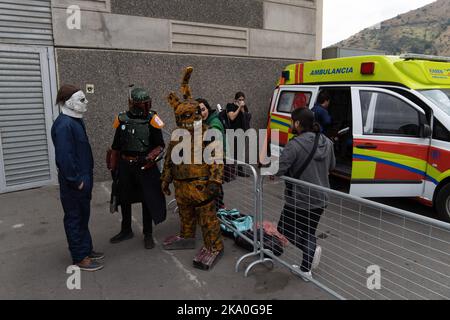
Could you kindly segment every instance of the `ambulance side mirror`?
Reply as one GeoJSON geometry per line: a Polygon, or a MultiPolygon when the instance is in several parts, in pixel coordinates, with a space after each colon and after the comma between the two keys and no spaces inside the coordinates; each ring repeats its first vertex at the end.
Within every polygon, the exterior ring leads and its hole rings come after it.
{"type": "Polygon", "coordinates": [[[421,137],[424,138],[431,138],[432,134],[432,131],[430,125],[426,124],[422,124],[421,127],[421,137]]]}

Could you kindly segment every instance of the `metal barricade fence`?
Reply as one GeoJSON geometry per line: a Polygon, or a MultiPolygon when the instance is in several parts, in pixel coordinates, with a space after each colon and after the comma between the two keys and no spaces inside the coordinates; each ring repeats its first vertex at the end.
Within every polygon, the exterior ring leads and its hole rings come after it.
{"type": "MultiPolygon", "coordinates": [[[[246,254],[239,259],[235,265],[236,273],[244,260],[251,257],[257,257],[259,254],[257,243],[257,233],[255,228],[258,217],[257,212],[259,190],[257,189],[258,183],[258,174],[256,169],[251,165],[238,161],[234,161],[234,164],[230,164],[231,160],[227,160],[225,166],[225,172],[224,176],[228,182],[223,183],[224,205],[228,210],[236,209],[242,216],[250,216],[253,222],[251,226],[250,234],[243,231],[238,228],[227,219],[219,216],[221,224],[233,231],[235,237],[239,237],[246,241],[253,249],[251,253],[246,254]]],[[[249,265],[244,272],[246,277],[249,272],[255,265],[261,262],[257,260],[249,265]]]]}
{"type": "MultiPolygon", "coordinates": [[[[254,258],[245,270],[245,277],[256,264],[264,264],[270,267],[277,262],[323,289],[338,299],[450,299],[450,224],[418,215],[344,193],[286,177],[280,178],[270,178],[261,176],[253,166],[236,161],[234,165],[227,165],[227,174],[231,181],[223,184],[224,204],[227,209],[236,209],[243,215],[247,215],[253,217],[252,233],[253,239],[245,235],[226,219],[221,219],[221,223],[226,226],[252,246],[253,252],[242,256],[237,262],[235,267],[237,272],[245,259],[254,258]],[[278,226],[283,209],[284,213],[282,223],[278,229],[291,243],[282,249],[281,256],[272,250],[278,243],[268,243],[264,237],[264,221],[278,226]],[[319,266],[312,269],[312,277],[302,271],[301,266],[309,270],[311,263],[316,267],[314,245],[315,240],[321,248],[321,257],[319,266]],[[315,233],[317,239],[305,236],[315,230],[307,230],[312,227],[318,226],[315,233]],[[284,192],[287,181],[291,186],[291,192],[285,196],[284,192]],[[327,206],[323,212],[314,208],[321,207],[325,201],[327,206]],[[307,263],[303,262],[303,250],[309,259],[307,263]]],[[[167,144],[170,140],[170,133],[163,131],[164,139],[167,144]]],[[[169,206],[176,207],[176,201],[172,200],[169,206]]]]}
{"type": "Polygon", "coordinates": [[[284,177],[272,179],[261,179],[261,211],[259,222],[266,220],[278,225],[283,207],[285,211],[280,229],[289,239],[291,243],[279,258],[266,248],[263,253],[305,279],[305,275],[297,266],[302,266],[303,250],[314,261],[314,238],[308,237],[308,227],[314,227],[314,222],[320,218],[317,230],[317,243],[321,248],[321,259],[317,269],[312,269],[312,278],[306,278],[340,299],[450,299],[450,224],[442,222],[333,190],[317,186],[301,181],[284,177]],[[324,202],[324,198],[328,198],[326,208],[321,216],[317,208],[324,202]],[[290,194],[283,196],[286,181],[292,185],[290,194]],[[285,208],[285,200],[289,204],[285,208]]]}

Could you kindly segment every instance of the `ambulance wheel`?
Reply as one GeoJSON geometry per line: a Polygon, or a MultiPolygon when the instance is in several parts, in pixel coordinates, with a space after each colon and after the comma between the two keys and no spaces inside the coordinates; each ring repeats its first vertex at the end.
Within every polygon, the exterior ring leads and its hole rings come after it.
{"type": "Polygon", "coordinates": [[[439,191],[439,193],[436,199],[436,203],[435,207],[438,214],[441,219],[447,222],[450,222],[450,183],[446,185],[439,191]]]}

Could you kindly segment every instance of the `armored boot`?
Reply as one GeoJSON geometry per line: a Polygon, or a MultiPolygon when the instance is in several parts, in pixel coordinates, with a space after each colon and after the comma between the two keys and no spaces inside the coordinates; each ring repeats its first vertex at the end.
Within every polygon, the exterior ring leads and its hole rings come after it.
{"type": "Polygon", "coordinates": [[[115,244],[131,239],[135,236],[134,235],[132,231],[121,231],[121,232],[110,239],[110,243],[115,244]]]}
{"type": "Polygon", "coordinates": [[[210,250],[205,247],[202,247],[201,249],[194,258],[193,262],[193,266],[196,268],[207,271],[208,270],[212,269],[212,268],[216,262],[220,259],[223,254],[223,250],[218,251],[214,251],[210,250]]]}
{"type": "Polygon", "coordinates": [[[174,236],[172,236],[167,238],[163,243],[163,248],[166,250],[184,250],[195,249],[196,242],[195,238],[183,238],[178,235],[174,236]]]}

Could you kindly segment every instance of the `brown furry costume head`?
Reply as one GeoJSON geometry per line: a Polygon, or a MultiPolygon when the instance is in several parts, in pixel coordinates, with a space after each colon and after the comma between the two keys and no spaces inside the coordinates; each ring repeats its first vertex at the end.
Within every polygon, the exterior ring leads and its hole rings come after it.
{"type": "Polygon", "coordinates": [[[202,119],[201,112],[199,107],[199,103],[193,99],[189,83],[190,78],[193,71],[193,67],[187,67],[184,72],[184,74],[181,87],[181,91],[183,95],[184,100],[182,103],[174,92],[171,92],[168,97],[168,102],[174,109],[177,126],[180,128],[186,129],[191,131],[194,130],[194,123],[201,123],[202,119]]]}

